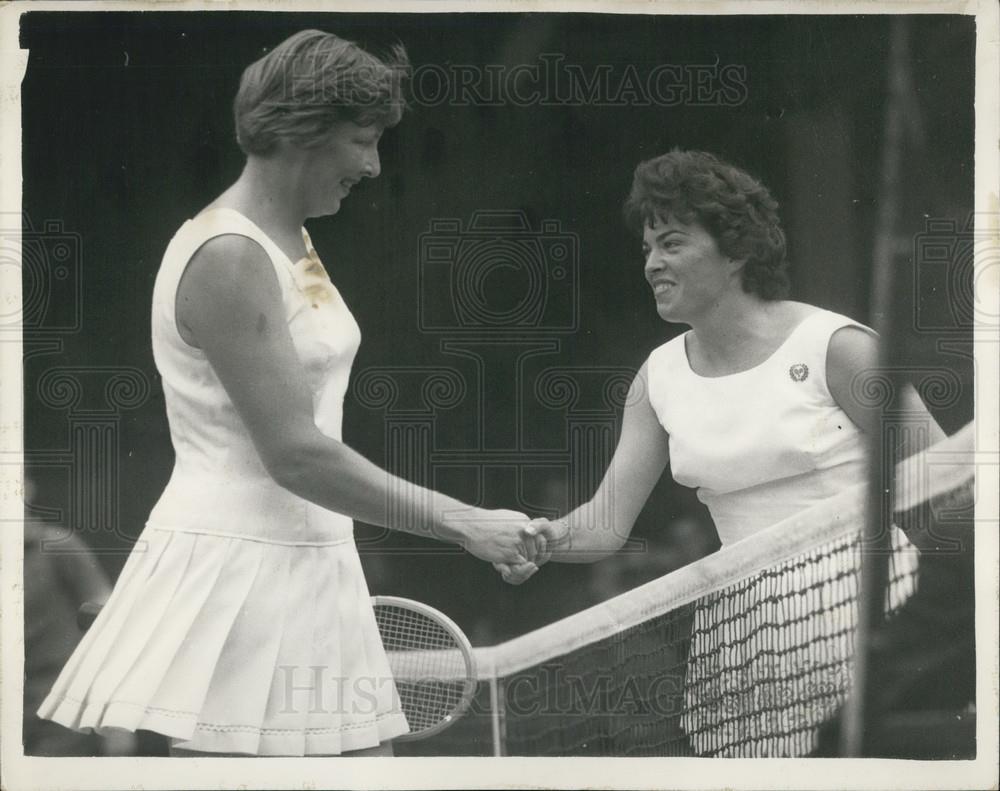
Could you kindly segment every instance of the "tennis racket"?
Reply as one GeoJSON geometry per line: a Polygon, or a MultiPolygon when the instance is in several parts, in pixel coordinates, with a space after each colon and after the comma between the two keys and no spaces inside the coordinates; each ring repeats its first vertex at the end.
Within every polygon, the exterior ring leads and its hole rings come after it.
{"type": "Polygon", "coordinates": [[[376,620],[410,732],[397,738],[399,742],[423,739],[447,728],[462,716],[470,704],[477,687],[476,666],[469,641],[454,622],[436,609],[415,601],[391,596],[377,596],[372,599],[376,620]]]}
{"type": "MultiPolygon", "coordinates": [[[[376,620],[400,700],[410,731],[394,740],[399,742],[420,740],[440,732],[458,720],[468,708],[477,688],[476,666],[470,643],[459,627],[443,613],[425,604],[404,598],[389,596],[376,596],[371,599],[376,620]]],[[[78,610],[77,621],[81,630],[86,631],[100,612],[102,605],[86,601],[78,610]]]]}

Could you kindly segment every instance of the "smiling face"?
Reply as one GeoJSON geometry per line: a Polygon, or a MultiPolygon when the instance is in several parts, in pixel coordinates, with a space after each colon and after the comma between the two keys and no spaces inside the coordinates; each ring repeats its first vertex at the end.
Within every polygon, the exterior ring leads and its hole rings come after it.
{"type": "Polygon", "coordinates": [[[335,214],[353,187],[364,178],[376,178],[380,172],[378,144],[384,129],[378,125],[363,126],[347,121],[341,121],[333,126],[326,141],[305,151],[305,176],[307,196],[307,217],[315,217],[335,214]]]}
{"type": "Polygon", "coordinates": [[[741,262],[734,261],[721,252],[711,234],[695,221],[689,224],[668,216],[645,226],[643,236],[644,273],[653,290],[658,313],[664,321],[691,324],[719,304],[725,295],[733,289],[741,290],[740,276],[741,262]]]}

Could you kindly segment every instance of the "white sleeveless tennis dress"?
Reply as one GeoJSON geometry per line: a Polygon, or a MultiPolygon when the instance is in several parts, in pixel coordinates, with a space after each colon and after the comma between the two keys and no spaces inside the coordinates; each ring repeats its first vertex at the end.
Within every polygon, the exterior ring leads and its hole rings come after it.
{"type": "MultiPolygon", "coordinates": [[[[826,385],[826,360],[830,338],[840,327],[864,327],[845,316],[818,309],[806,317],[768,359],[751,369],[726,376],[702,377],[690,369],[684,334],[657,348],[647,360],[648,400],[669,437],[670,465],[675,481],[697,489],[698,498],[708,506],[723,546],[751,540],[756,533],[866,480],[866,437],[837,404],[826,385]]],[[[814,746],[815,730],[811,726],[836,712],[836,696],[846,692],[850,675],[843,670],[852,652],[853,609],[839,605],[830,581],[857,559],[841,556],[831,562],[839,567],[793,567],[780,575],[749,582],[741,600],[708,596],[697,605],[685,685],[686,711],[682,723],[698,755],[794,756],[807,754],[814,746]],[[796,611],[818,611],[790,625],[796,611]],[[789,629],[802,644],[782,635],[782,629],[789,629]]],[[[917,554],[910,550],[897,561],[915,571],[917,554]]],[[[901,531],[895,530],[895,546],[910,546],[901,531]]],[[[895,590],[895,606],[913,591],[895,590]]]]}
{"type": "Polygon", "coordinates": [[[270,479],[235,408],[202,352],[188,345],[177,332],[174,303],[179,280],[190,258],[208,239],[225,234],[243,235],[259,244],[270,257],[280,286],[289,329],[313,395],[316,426],[326,435],[340,440],[343,400],[361,333],[352,315],[328,277],[303,229],[309,255],[294,264],[253,222],[231,209],[214,209],[184,224],[168,246],[154,287],[152,325],[153,354],[161,376],[176,460],[172,476],[124,567],[111,598],[74,653],[39,710],[39,715],[76,729],[111,727],[152,730],[170,736],[174,746],[190,750],[268,755],[330,755],[374,746],[408,731],[380,638],[353,536],[353,520],[295,496],[270,479]]]}

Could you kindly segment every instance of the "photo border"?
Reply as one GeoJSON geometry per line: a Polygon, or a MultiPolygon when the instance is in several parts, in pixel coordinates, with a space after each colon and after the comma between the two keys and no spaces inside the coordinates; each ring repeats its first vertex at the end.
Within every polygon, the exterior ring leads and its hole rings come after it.
{"type": "MultiPolygon", "coordinates": [[[[976,539],[978,757],[972,761],[906,761],[863,759],[529,758],[406,758],[349,760],[340,758],[202,758],[179,761],[168,758],[23,758],[20,747],[23,664],[22,531],[0,530],[2,545],[2,679],[0,725],[4,789],[215,788],[632,788],[853,788],[906,789],[985,788],[997,782],[998,716],[998,532],[996,524],[979,524],[976,539]]],[[[0,9],[3,126],[0,130],[0,211],[21,213],[20,84],[27,66],[27,52],[18,51],[18,20],[22,13],[46,11],[164,11],[361,12],[596,12],[620,14],[893,14],[956,13],[976,16],[976,143],[975,210],[979,217],[1000,217],[997,141],[1000,137],[996,75],[1000,72],[996,2],[836,2],[730,1],[611,3],[597,0],[457,3],[443,0],[320,3],[316,2],[40,2],[16,2],[0,9]]],[[[975,329],[977,438],[983,460],[997,460],[1000,339],[995,329],[975,329]]],[[[23,406],[20,340],[0,341],[0,372],[4,386],[0,400],[1,451],[23,454],[23,406]]],[[[995,267],[979,279],[979,297],[989,315],[1000,315],[1000,284],[995,267]]],[[[998,513],[997,479],[979,478],[977,507],[989,515],[998,513]]],[[[13,523],[20,519],[24,509],[19,498],[4,497],[0,517],[13,523]]],[[[5,270],[0,273],[0,294],[20,294],[20,276],[5,270]]],[[[18,471],[3,468],[2,492],[19,491],[18,471]]],[[[1000,226],[988,229],[992,239],[1000,241],[1000,226]]]]}

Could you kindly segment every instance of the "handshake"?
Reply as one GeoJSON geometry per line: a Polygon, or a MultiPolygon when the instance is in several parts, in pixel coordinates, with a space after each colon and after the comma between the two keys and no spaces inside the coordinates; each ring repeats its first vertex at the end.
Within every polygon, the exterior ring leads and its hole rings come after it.
{"type": "Polygon", "coordinates": [[[569,525],[564,520],[532,519],[521,513],[513,511],[476,509],[474,516],[459,519],[458,529],[461,534],[460,541],[470,553],[483,560],[491,563],[507,583],[519,584],[527,580],[545,563],[551,558],[553,551],[568,549],[571,543],[569,525]]]}

